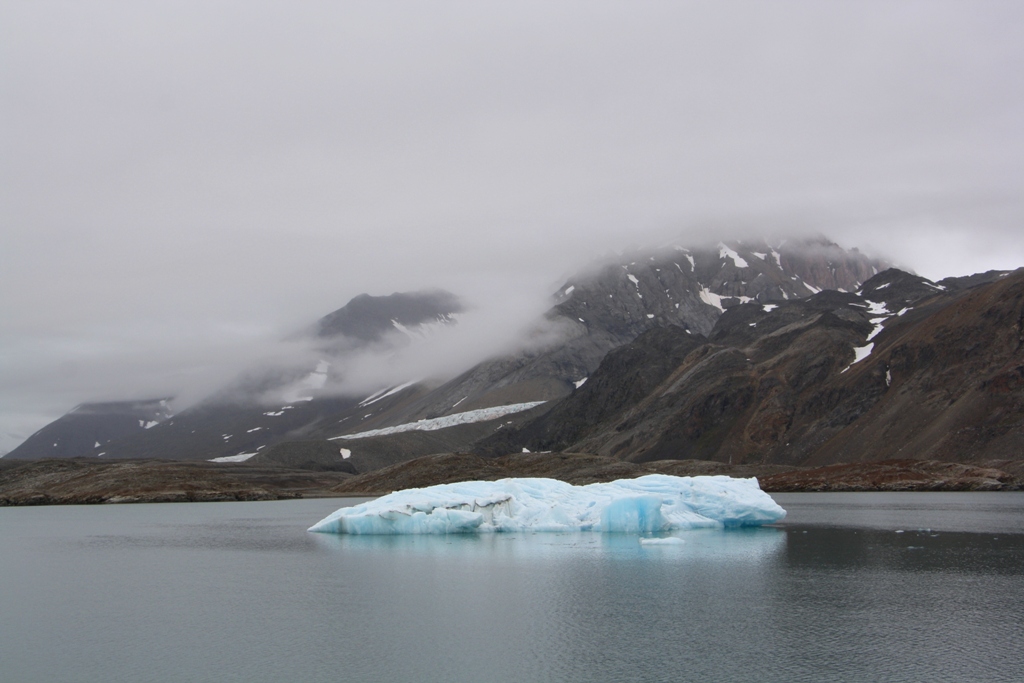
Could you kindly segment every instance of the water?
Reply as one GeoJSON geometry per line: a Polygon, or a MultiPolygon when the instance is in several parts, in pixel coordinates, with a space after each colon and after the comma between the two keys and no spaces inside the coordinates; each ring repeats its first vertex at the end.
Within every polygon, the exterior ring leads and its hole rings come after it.
{"type": "Polygon", "coordinates": [[[1024,670],[1024,494],[781,494],[775,497],[791,514],[779,528],[686,532],[683,546],[641,546],[636,536],[591,534],[378,538],[308,534],[304,529],[345,502],[332,500],[0,509],[0,681],[896,681],[1021,681],[1024,670]]]}

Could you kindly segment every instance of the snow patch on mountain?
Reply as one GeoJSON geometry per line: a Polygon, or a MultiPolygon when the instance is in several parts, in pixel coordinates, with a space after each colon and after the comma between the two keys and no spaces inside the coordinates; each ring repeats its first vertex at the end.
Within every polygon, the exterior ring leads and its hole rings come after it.
{"type": "Polygon", "coordinates": [[[722,297],[719,295],[710,291],[707,287],[702,287],[699,293],[701,300],[708,304],[713,306],[724,312],[724,308],[721,302],[722,297]]]}
{"type": "Polygon", "coordinates": [[[434,431],[458,425],[480,422],[496,419],[511,414],[528,410],[545,403],[545,401],[537,401],[479,409],[431,419],[422,419],[416,422],[403,424],[395,426],[333,437],[329,440],[346,439],[358,439],[414,431],[434,431]]]}
{"type": "Polygon", "coordinates": [[[737,252],[721,242],[718,245],[720,258],[731,258],[737,268],[746,268],[750,266],[745,259],[741,258],[737,252]]]}
{"type": "Polygon", "coordinates": [[[382,390],[372,395],[359,404],[360,407],[364,407],[372,404],[398,393],[403,390],[419,382],[421,380],[413,380],[389,389],[382,390]]]}
{"type": "Polygon", "coordinates": [[[255,451],[251,453],[243,453],[231,456],[224,456],[210,459],[209,462],[224,463],[234,463],[243,462],[251,458],[257,454],[255,451]]]}

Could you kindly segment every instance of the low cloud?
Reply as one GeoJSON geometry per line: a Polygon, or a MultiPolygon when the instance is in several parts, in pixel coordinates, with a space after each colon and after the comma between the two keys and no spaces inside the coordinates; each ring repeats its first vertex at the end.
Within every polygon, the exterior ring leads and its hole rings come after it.
{"type": "Polygon", "coordinates": [[[440,375],[495,351],[522,331],[565,277],[609,252],[681,238],[811,230],[934,278],[1023,265],[1024,185],[1024,45],[1019,36],[1024,6],[1010,2],[657,3],[561,2],[407,4],[310,2],[300,4],[56,2],[0,3],[0,119],[0,321],[0,433],[22,434],[40,414],[55,418],[78,402],[177,394],[182,402],[197,401],[253,367],[280,365],[306,351],[278,341],[356,296],[440,286],[478,303],[479,323],[467,312],[460,331],[344,369],[351,387],[412,379],[421,362],[440,375]]]}

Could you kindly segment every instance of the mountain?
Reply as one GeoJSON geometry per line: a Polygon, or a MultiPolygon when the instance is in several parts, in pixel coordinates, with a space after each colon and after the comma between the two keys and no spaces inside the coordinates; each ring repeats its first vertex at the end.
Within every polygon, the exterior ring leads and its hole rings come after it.
{"type": "Polygon", "coordinates": [[[145,434],[132,434],[109,445],[105,458],[154,458],[208,461],[219,457],[241,462],[261,450],[282,441],[304,440],[326,426],[358,417],[369,424],[362,397],[333,395],[329,385],[342,381],[346,359],[350,354],[370,351],[383,354],[412,343],[437,328],[454,324],[464,306],[454,294],[438,290],[377,296],[358,295],[345,306],[325,316],[309,328],[291,339],[307,352],[288,365],[269,368],[256,368],[204,401],[165,420],[145,434]]]}
{"type": "Polygon", "coordinates": [[[746,303],[726,310],[706,338],[693,336],[677,326],[653,330],[609,354],[588,382],[541,417],[478,443],[476,453],[499,455],[526,449],[593,453],[640,463],[668,458],[708,460],[737,464],[821,465],[906,458],[964,462],[985,459],[1017,459],[1024,448],[1024,269],[938,284],[892,268],[869,279],[855,294],[828,290],[803,299],[769,305],[746,303]]]}
{"type": "MultiPolygon", "coordinates": [[[[104,458],[221,459],[309,466],[367,471],[429,453],[468,449],[499,429],[512,429],[529,422],[581,388],[608,353],[652,329],[676,326],[697,341],[710,334],[723,314],[752,303],[780,305],[816,295],[823,290],[852,291],[888,265],[855,251],[846,251],[822,238],[771,243],[761,240],[719,242],[703,246],[666,245],[658,249],[635,253],[570,277],[553,296],[551,308],[516,352],[487,360],[444,382],[413,381],[351,396],[340,391],[347,361],[366,350],[383,353],[413,343],[440,327],[456,325],[464,307],[455,295],[440,291],[395,294],[381,298],[362,294],[295,337],[311,352],[285,367],[258,368],[196,406],[164,419],[143,433],[127,433],[104,443],[104,458]],[[498,415],[492,410],[503,405],[516,408],[498,415]],[[310,450],[311,441],[322,445],[310,450]]],[[[99,451],[82,447],[65,455],[95,456],[99,451]]],[[[35,449],[29,457],[46,457],[35,449]]]]}
{"type": "Polygon", "coordinates": [[[463,305],[454,294],[441,290],[395,294],[378,297],[362,294],[352,299],[347,305],[320,319],[315,326],[315,336],[324,339],[338,339],[357,340],[365,344],[383,341],[387,333],[433,323],[449,324],[456,314],[463,311],[463,305]]]}
{"type": "MultiPolygon", "coordinates": [[[[362,420],[357,414],[346,429],[337,429],[337,423],[310,433],[305,438],[332,439],[350,452],[345,457],[360,473],[431,453],[472,449],[480,439],[497,429],[509,429],[543,412],[583,384],[609,352],[648,330],[674,323],[691,335],[708,334],[724,311],[750,301],[783,302],[813,295],[825,288],[854,289],[886,265],[854,251],[848,252],[822,238],[771,245],[764,241],[722,242],[701,248],[668,245],[654,251],[638,252],[615,263],[605,264],[570,278],[557,290],[552,307],[537,325],[537,336],[555,335],[552,343],[525,346],[521,351],[480,363],[439,387],[411,386],[391,398],[394,406],[381,406],[378,412],[362,420]],[[529,411],[428,432],[418,423],[456,414],[460,415],[508,404],[530,406],[529,411]],[[415,428],[400,433],[350,438],[367,430],[404,424],[415,428]]],[[[297,465],[284,447],[258,455],[253,462],[297,465]]]]}
{"type": "Polygon", "coordinates": [[[10,459],[62,458],[106,455],[105,450],[112,442],[136,434],[143,434],[170,416],[168,398],[150,400],[81,404],[70,412],[39,430],[16,448],[3,457],[10,459]]]}

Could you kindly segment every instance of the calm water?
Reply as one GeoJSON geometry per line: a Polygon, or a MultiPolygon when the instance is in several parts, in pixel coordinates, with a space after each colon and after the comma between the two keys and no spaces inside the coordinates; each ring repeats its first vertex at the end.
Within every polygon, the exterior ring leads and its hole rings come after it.
{"type": "Polygon", "coordinates": [[[688,532],[683,545],[641,547],[636,536],[587,534],[468,537],[351,538],[306,533],[304,529],[347,501],[0,508],[0,681],[973,681],[1022,681],[1024,673],[1024,494],[791,494],[775,496],[791,515],[776,529],[688,532]]]}

